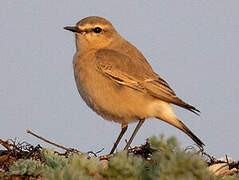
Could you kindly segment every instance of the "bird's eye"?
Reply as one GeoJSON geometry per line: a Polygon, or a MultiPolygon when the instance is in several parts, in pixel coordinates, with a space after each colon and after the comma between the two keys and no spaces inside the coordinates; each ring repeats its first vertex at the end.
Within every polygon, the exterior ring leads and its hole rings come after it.
{"type": "Polygon", "coordinates": [[[103,30],[99,27],[96,27],[92,30],[96,33],[99,33],[103,30]]]}

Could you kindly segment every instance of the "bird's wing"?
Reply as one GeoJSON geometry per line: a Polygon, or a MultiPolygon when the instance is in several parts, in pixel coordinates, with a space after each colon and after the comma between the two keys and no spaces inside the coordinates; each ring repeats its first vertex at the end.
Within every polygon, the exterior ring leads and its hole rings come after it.
{"type": "Polygon", "coordinates": [[[159,99],[166,102],[175,104],[191,111],[195,113],[201,112],[194,107],[184,102],[176,96],[175,92],[171,89],[167,82],[161,78],[153,71],[151,67],[144,65],[145,61],[141,61],[136,59],[133,59],[128,56],[109,49],[102,49],[97,51],[95,55],[96,57],[96,62],[99,70],[106,76],[117,83],[134,89],[150,95],[159,99]]]}

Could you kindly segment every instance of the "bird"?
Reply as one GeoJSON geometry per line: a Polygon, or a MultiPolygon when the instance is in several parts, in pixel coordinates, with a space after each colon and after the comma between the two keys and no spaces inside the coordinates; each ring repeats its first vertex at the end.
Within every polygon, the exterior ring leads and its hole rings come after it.
{"type": "Polygon", "coordinates": [[[165,122],[179,129],[188,135],[199,147],[203,147],[204,143],[181,121],[177,118],[171,105],[173,104],[179,106],[199,115],[200,111],[191,105],[178,98],[167,82],[160,77],[153,69],[142,53],[132,44],[126,40],[119,34],[110,21],[102,17],[94,16],[90,16],[80,20],[75,26],[67,26],[63,29],[73,32],[75,36],[76,50],[73,59],[73,63],[74,75],[78,91],[82,98],[89,107],[104,119],[121,124],[121,131],[110,152],[110,154],[114,153],[120,141],[127,129],[129,123],[138,122],[136,127],[126,145],[124,150],[128,150],[132,142],[138,131],[147,118],[156,118],[165,122]]]}

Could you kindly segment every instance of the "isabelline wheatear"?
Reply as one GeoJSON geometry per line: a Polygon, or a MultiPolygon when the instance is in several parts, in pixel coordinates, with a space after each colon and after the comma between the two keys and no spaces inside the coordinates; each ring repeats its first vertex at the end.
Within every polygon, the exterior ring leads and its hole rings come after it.
{"type": "Polygon", "coordinates": [[[107,20],[100,17],[92,16],[80,20],[74,27],[65,27],[65,29],[74,32],[76,40],[76,51],[73,62],[74,68],[74,74],[78,90],[81,96],[88,106],[105,119],[120,123],[122,124],[122,129],[111,151],[113,153],[128,127],[128,123],[139,121],[131,137],[127,143],[125,150],[129,147],[138,130],[147,118],[155,117],[168,123],[176,127],[184,132],[201,147],[205,144],[188,129],[176,116],[170,104],[175,104],[197,114],[200,112],[196,108],[186,103],[176,96],[175,92],[171,89],[167,82],[162,79],[159,75],[155,73],[150,65],[139,50],[119,35],[111,23],[107,20]]]}

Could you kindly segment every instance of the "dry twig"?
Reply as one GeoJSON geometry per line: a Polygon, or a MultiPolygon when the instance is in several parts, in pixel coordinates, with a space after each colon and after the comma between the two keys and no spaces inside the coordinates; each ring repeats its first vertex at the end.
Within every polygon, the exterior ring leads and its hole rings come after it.
{"type": "Polygon", "coordinates": [[[27,128],[27,133],[28,133],[42,140],[43,141],[48,143],[52,145],[65,150],[69,152],[73,152],[76,153],[81,154],[81,152],[75,149],[71,148],[67,148],[63,146],[50,141],[34,133],[28,129],[27,128]]]}

